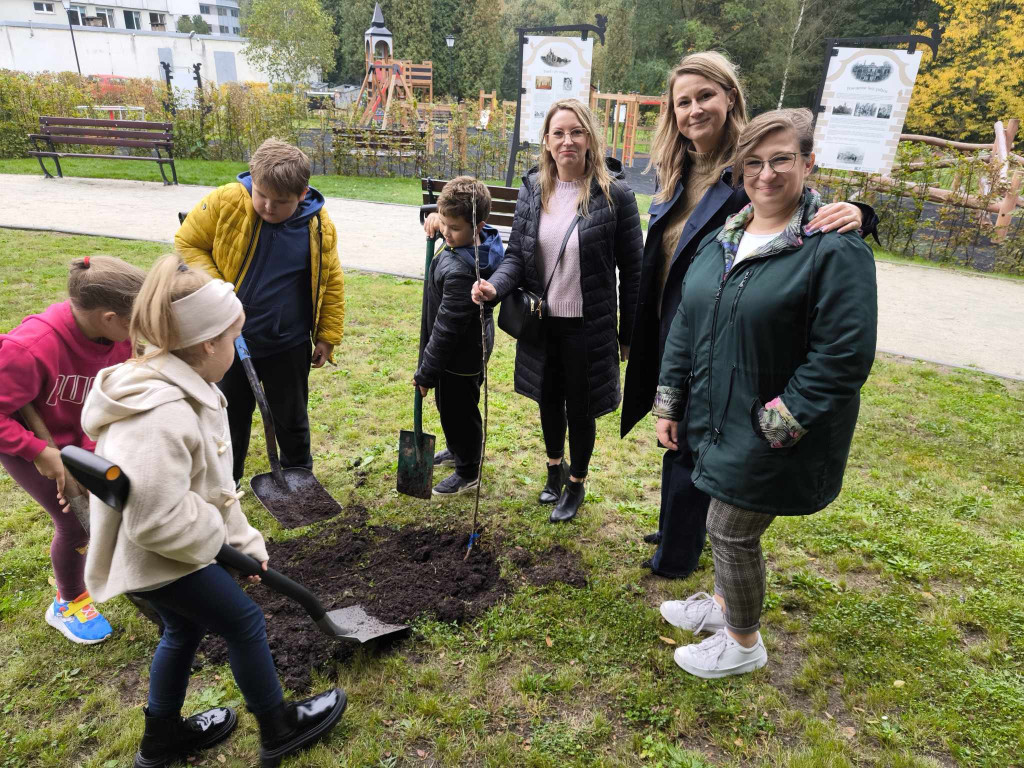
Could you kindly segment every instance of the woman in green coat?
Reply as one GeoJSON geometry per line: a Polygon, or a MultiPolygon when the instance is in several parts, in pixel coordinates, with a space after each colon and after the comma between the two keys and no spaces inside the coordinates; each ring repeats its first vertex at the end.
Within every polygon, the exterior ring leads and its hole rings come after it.
{"type": "Polygon", "coordinates": [[[660,607],[668,622],[689,630],[715,633],[703,642],[679,648],[674,655],[678,665],[695,676],[712,679],[764,667],[768,658],[758,630],[765,591],[765,568],[759,540],[776,515],[806,515],[823,509],[838,495],[859,410],[859,393],[874,360],[877,317],[875,271],[872,251],[857,234],[822,233],[806,227],[822,203],[817,193],[803,186],[814,166],[812,117],[809,111],[788,109],[764,113],[750,122],[739,138],[734,161],[751,203],[705,239],[686,275],[681,302],[666,343],[654,410],[660,442],[675,450],[684,439],[696,457],[694,485],[711,497],[707,524],[715,566],[715,595],[700,593],[684,601],[668,601],[660,607]]]}

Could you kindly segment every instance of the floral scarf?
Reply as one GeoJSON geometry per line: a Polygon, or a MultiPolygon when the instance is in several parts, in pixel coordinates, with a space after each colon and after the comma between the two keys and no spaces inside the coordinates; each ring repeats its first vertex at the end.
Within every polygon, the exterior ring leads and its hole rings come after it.
{"type": "MultiPolygon", "coordinates": [[[[815,189],[806,188],[802,203],[798,206],[786,228],[774,239],[761,247],[748,257],[759,256],[768,256],[801,246],[803,242],[803,236],[813,234],[816,230],[809,230],[805,225],[811,220],[822,205],[821,197],[815,189]]],[[[754,214],[753,203],[748,203],[743,209],[729,217],[717,237],[723,248],[725,261],[725,269],[723,275],[723,281],[733,267],[740,240],[742,239],[747,224],[754,214]]]]}

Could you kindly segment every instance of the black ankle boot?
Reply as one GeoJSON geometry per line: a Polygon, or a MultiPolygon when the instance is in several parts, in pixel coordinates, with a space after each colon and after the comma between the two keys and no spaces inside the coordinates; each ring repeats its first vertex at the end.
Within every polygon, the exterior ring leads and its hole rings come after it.
{"type": "Polygon", "coordinates": [[[343,690],[335,688],[299,702],[283,703],[270,712],[257,716],[261,737],[260,759],[262,768],[276,768],[284,757],[301,751],[327,735],[339,721],[347,705],[347,697],[343,690]]]}
{"type": "Polygon", "coordinates": [[[548,465],[547,470],[547,483],[539,495],[538,500],[539,504],[556,504],[561,496],[563,487],[569,476],[569,469],[564,459],[557,465],[548,465]]]}
{"type": "Polygon", "coordinates": [[[557,505],[550,515],[549,522],[566,522],[572,520],[576,515],[584,500],[585,494],[583,481],[578,482],[568,479],[565,484],[557,505]]]}
{"type": "Polygon", "coordinates": [[[233,708],[217,707],[184,719],[180,715],[164,718],[152,717],[144,707],[145,729],[140,748],[134,759],[134,768],[159,768],[212,746],[227,738],[237,725],[237,716],[233,708]]]}
{"type": "Polygon", "coordinates": [[[660,530],[648,534],[643,537],[643,541],[649,544],[656,545],[660,544],[662,538],[662,534],[660,530]]]}

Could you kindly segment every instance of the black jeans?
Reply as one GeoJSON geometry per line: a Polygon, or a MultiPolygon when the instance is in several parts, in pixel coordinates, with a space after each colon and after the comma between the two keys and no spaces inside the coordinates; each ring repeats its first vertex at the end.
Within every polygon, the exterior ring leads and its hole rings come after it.
{"type": "Polygon", "coordinates": [[[483,433],[482,420],[478,405],[483,374],[463,375],[445,372],[439,377],[435,391],[435,399],[447,447],[454,456],[456,472],[463,478],[475,479],[479,472],[483,433]]]}
{"type": "MultiPolygon", "coordinates": [[[[251,358],[257,375],[262,383],[273,419],[282,466],[312,469],[308,412],[308,381],[312,349],[308,341],[292,348],[266,357],[251,358]]],[[[218,386],[225,395],[233,450],[233,476],[237,483],[243,476],[256,402],[241,362],[236,356],[234,363],[218,386]]]]}
{"type": "Polygon", "coordinates": [[[586,477],[595,442],[596,432],[596,419],[589,415],[589,386],[586,344],[582,318],[546,318],[544,322],[546,337],[546,353],[540,401],[540,418],[547,456],[552,459],[563,457],[567,428],[569,439],[571,475],[580,479],[586,477]]]}
{"type": "MultiPolygon", "coordinates": [[[[667,450],[663,457],[661,503],[659,526],[661,541],[651,562],[653,569],[672,576],[684,576],[696,570],[706,537],[706,523],[710,497],[694,486],[691,477],[694,467],[693,456],[685,442],[685,436],[681,434],[679,439],[684,442],[680,451],[667,450]]],[[[680,433],[684,431],[681,424],[680,433]]]]}
{"type": "Polygon", "coordinates": [[[283,701],[283,695],[267,641],[265,620],[262,609],[247,596],[232,576],[221,565],[213,564],[160,588],[135,594],[148,600],[163,620],[165,628],[151,663],[148,711],[155,717],[169,717],[178,715],[183,704],[196,650],[207,631],[219,635],[226,641],[232,673],[250,711],[257,715],[270,711],[283,701]]]}

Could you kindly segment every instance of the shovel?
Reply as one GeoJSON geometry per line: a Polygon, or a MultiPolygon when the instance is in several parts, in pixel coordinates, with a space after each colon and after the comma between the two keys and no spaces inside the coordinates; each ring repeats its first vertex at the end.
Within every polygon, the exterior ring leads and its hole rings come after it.
{"type": "Polygon", "coordinates": [[[289,507],[307,507],[317,511],[317,520],[335,516],[341,512],[341,506],[330,495],[309,469],[296,467],[283,469],[279,460],[274,424],[265,393],[255,371],[247,345],[243,337],[239,336],[235,342],[235,347],[261,412],[271,472],[254,476],[249,482],[254,494],[268,511],[286,528],[293,528],[304,524],[302,520],[296,521],[294,514],[289,514],[289,507]]]}
{"type": "MultiPolygon", "coordinates": [[[[235,569],[245,575],[258,575],[263,583],[275,591],[298,602],[306,611],[323,634],[355,644],[362,644],[407,633],[409,626],[388,624],[370,616],[358,605],[327,612],[315,595],[301,585],[273,569],[262,570],[260,562],[225,543],[216,556],[217,563],[235,569]]],[[[94,454],[71,445],[61,451],[65,466],[79,482],[109,506],[120,512],[128,495],[129,482],[118,466],[94,454]]]]}
{"type": "MultiPolygon", "coordinates": [[[[430,499],[432,495],[433,481],[433,464],[435,444],[435,436],[422,432],[422,396],[418,386],[414,386],[414,431],[401,430],[398,455],[397,492],[419,498],[430,499]]],[[[426,342],[426,315],[428,282],[430,278],[430,267],[434,251],[434,238],[427,238],[426,258],[421,309],[421,322],[418,363],[422,361],[423,350],[426,342]]]]}

